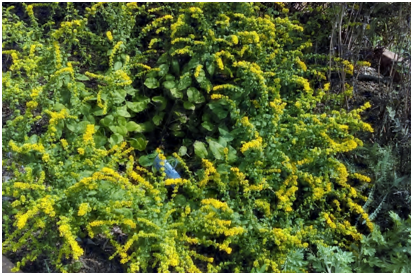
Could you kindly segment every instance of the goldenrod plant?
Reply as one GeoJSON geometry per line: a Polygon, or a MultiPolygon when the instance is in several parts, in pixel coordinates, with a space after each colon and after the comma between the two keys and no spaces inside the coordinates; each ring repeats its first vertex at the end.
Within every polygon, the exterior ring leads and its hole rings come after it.
{"type": "Polygon", "coordinates": [[[61,3],[23,4],[24,17],[13,14],[14,6],[3,7],[3,55],[7,66],[2,75],[3,94],[2,101],[10,110],[3,129],[3,167],[14,176],[3,183],[2,194],[14,200],[3,205],[5,236],[3,240],[3,254],[25,249],[26,255],[16,266],[15,271],[42,255],[47,255],[57,271],[71,271],[69,263],[79,260],[86,251],[79,239],[105,237],[114,249],[108,258],[118,260],[128,272],[248,272],[255,270],[270,272],[292,271],[308,272],[309,264],[290,264],[296,251],[308,251],[330,246],[345,252],[376,227],[362,207],[367,199],[358,189],[354,182],[371,182],[370,178],[357,172],[350,172],[337,155],[364,145],[354,134],[361,131],[373,131],[371,126],[361,120],[360,114],[371,106],[368,102],[353,111],[316,112],[316,105],[326,99],[329,84],[325,80],[325,73],[306,64],[302,51],[311,45],[311,41],[303,40],[302,27],[291,22],[280,3],[280,16],[259,15],[256,4],[244,3],[61,3]],[[176,160],[180,178],[168,178],[163,167],[158,170],[153,167],[155,156],[164,161],[170,156],[176,160]],[[115,225],[128,237],[122,243],[111,233],[115,225]],[[323,75],[321,89],[312,85],[311,79],[323,75]],[[48,11],[49,18],[39,17],[40,12],[48,11]]]}

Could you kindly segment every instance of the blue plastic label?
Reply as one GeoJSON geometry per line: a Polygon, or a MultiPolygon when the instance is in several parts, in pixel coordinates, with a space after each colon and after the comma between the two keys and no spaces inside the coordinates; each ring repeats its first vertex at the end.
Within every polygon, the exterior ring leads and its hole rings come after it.
{"type": "Polygon", "coordinates": [[[164,160],[164,164],[163,166],[160,164],[161,160],[157,155],[154,161],[154,167],[158,170],[162,167],[166,168],[165,169],[166,177],[172,179],[174,179],[181,178],[179,174],[172,166],[167,160],[164,160]]]}

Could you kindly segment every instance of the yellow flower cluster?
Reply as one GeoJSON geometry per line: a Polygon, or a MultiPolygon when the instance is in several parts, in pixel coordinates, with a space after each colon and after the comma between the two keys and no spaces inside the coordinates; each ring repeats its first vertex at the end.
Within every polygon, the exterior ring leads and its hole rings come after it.
{"type": "Polygon", "coordinates": [[[218,200],[211,198],[207,199],[203,199],[201,202],[201,204],[207,205],[211,205],[215,208],[218,209],[222,209],[220,210],[225,211],[230,210],[226,202],[222,202],[218,200]]]}
{"type": "Polygon", "coordinates": [[[194,73],[194,77],[197,78],[198,77],[200,73],[202,68],[203,68],[203,65],[197,65],[197,67],[195,69],[194,73]]]}
{"type": "Polygon", "coordinates": [[[113,67],[114,59],[115,56],[117,51],[118,51],[120,47],[123,43],[124,42],[121,41],[117,42],[113,49],[112,50],[112,51],[109,58],[109,66],[112,68],[113,67]]]}
{"type": "Polygon", "coordinates": [[[296,76],[295,75],[292,77],[292,81],[302,86],[304,91],[308,93],[310,93],[314,90],[312,90],[308,81],[308,80],[302,77],[296,76]]]}
{"type": "Polygon", "coordinates": [[[64,237],[65,239],[69,244],[72,249],[73,259],[78,260],[80,256],[82,256],[84,252],[83,250],[78,244],[75,239],[75,236],[72,234],[70,225],[68,223],[68,218],[62,216],[61,220],[61,224],[58,228],[59,232],[60,232],[60,236],[64,237]]]}
{"type": "MultiPolygon", "coordinates": [[[[153,38],[149,43],[148,48],[151,49],[152,49],[153,45],[158,42],[159,42],[163,41],[159,38],[153,38]]],[[[170,43],[173,44],[175,43],[170,43]]]]}
{"type": "Polygon", "coordinates": [[[56,69],[60,69],[62,65],[62,59],[60,49],[59,43],[56,41],[53,42],[53,43],[55,50],[56,69]]]}
{"type": "Polygon", "coordinates": [[[241,185],[248,185],[249,181],[245,179],[246,177],[246,175],[244,173],[240,172],[239,168],[235,167],[231,167],[230,170],[235,173],[237,179],[241,185]]]}
{"type": "Polygon", "coordinates": [[[263,211],[265,216],[270,217],[271,214],[270,205],[267,201],[261,199],[257,199],[256,201],[255,199],[255,205],[260,209],[263,211]]]}
{"type": "Polygon", "coordinates": [[[323,216],[326,222],[330,227],[334,229],[337,228],[336,224],[332,221],[330,217],[331,215],[332,217],[331,213],[329,217],[329,214],[327,213],[322,213],[323,216]]]}
{"type": "Polygon", "coordinates": [[[83,140],[85,143],[86,144],[94,144],[93,139],[93,135],[95,132],[94,124],[88,124],[86,128],[86,131],[84,135],[83,136],[83,140]]]}
{"type": "Polygon", "coordinates": [[[118,79],[122,81],[115,84],[118,86],[126,86],[132,84],[132,80],[130,78],[127,73],[122,70],[116,70],[114,74],[116,79],[118,79]]]}
{"type": "Polygon", "coordinates": [[[262,141],[263,141],[262,137],[259,137],[251,141],[247,142],[243,144],[240,150],[243,154],[247,151],[251,149],[263,150],[262,149],[262,141]]]}
{"type": "Polygon", "coordinates": [[[185,179],[179,178],[175,179],[166,179],[165,181],[165,185],[182,185],[188,183],[189,181],[185,179]]]}
{"type": "Polygon", "coordinates": [[[243,43],[248,44],[255,43],[255,44],[259,43],[260,39],[258,33],[255,31],[245,31],[241,32],[238,32],[237,35],[240,36],[243,43]]]}
{"type": "Polygon", "coordinates": [[[361,181],[367,182],[371,182],[371,181],[370,177],[362,175],[357,173],[353,173],[352,175],[351,173],[351,177],[358,179],[361,181]]]}
{"type": "Polygon", "coordinates": [[[307,67],[305,63],[301,61],[299,57],[296,57],[296,61],[295,59],[296,62],[303,71],[307,71],[307,67]]]}
{"type": "Polygon", "coordinates": [[[83,203],[81,204],[80,204],[78,212],[78,216],[83,216],[88,212],[89,208],[89,204],[87,203],[83,203]]]}
{"type": "MultiPolygon", "coordinates": [[[[155,19],[154,21],[144,27],[141,31],[143,33],[147,33],[151,31],[151,30],[159,27],[160,25],[169,20],[170,21],[174,20],[172,15],[165,15],[165,16],[155,19]]],[[[171,28],[172,30],[172,26],[171,24],[171,28]]]]}
{"type": "Polygon", "coordinates": [[[41,153],[45,153],[45,149],[43,145],[41,144],[30,144],[28,143],[24,144],[20,147],[17,146],[15,142],[11,140],[9,143],[9,145],[12,151],[20,153],[25,153],[31,151],[37,151],[41,153]]]}
{"type": "Polygon", "coordinates": [[[106,33],[108,40],[112,42],[113,41],[113,37],[111,32],[109,31],[106,32],[106,33]]]}

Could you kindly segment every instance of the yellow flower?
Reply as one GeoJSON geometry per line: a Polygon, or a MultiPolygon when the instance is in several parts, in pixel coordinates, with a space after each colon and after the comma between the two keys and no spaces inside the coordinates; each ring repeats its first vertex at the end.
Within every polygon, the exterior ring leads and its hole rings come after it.
{"type": "Polygon", "coordinates": [[[85,151],[83,148],[78,148],[77,150],[80,155],[84,155],[85,151]]]}
{"type": "Polygon", "coordinates": [[[111,32],[109,31],[107,31],[106,36],[107,34],[107,39],[108,37],[109,41],[113,41],[113,37],[111,32]]]}
{"type": "Polygon", "coordinates": [[[83,203],[79,206],[78,215],[79,216],[83,216],[87,213],[89,208],[89,204],[87,203],[83,203]]]}
{"type": "Polygon", "coordinates": [[[93,143],[93,134],[95,133],[95,129],[93,124],[88,124],[86,128],[86,131],[84,135],[83,136],[83,140],[86,144],[91,143],[93,143]]]}

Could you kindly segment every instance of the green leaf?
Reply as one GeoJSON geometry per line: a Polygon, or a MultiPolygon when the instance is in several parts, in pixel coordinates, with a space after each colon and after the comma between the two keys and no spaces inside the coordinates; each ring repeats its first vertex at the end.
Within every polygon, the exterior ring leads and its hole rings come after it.
{"type": "Polygon", "coordinates": [[[196,88],[192,87],[190,87],[187,91],[188,98],[190,102],[197,103],[197,104],[205,102],[205,98],[202,94],[202,93],[197,90],[196,88]]]}
{"type": "Polygon", "coordinates": [[[95,143],[96,148],[99,148],[103,146],[107,145],[108,139],[106,137],[99,134],[95,134],[94,136],[93,134],[93,138],[95,143]]]}
{"type": "Polygon", "coordinates": [[[209,80],[205,78],[205,80],[200,83],[200,87],[208,92],[210,92],[212,89],[212,84],[209,80]]]}
{"type": "Polygon", "coordinates": [[[131,146],[136,149],[140,151],[141,151],[145,150],[148,142],[145,138],[139,137],[135,138],[132,138],[130,141],[131,146]]]}
{"type": "Polygon", "coordinates": [[[122,67],[122,62],[118,61],[116,63],[115,61],[114,68],[115,71],[121,69],[122,67]]]}
{"type": "Polygon", "coordinates": [[[124,117],[131,117],[130,113],[127,110],[126,106],[121,106],[123,107],[118,107],[117,110],[117,114],[124,117]]]}
{"type": "Polygon", "coordinates": [[[175,77],[173,75],[169,74],[168,73],[165,77],[165,80],[168,81],[175,81],[175,77]]]}
{"type": "Polygon", "coordinates": [[[160,113],[155,115],[152,119],[153,123],[157,126],[159,126],[160,125],[165,114],[165,112],[160,112],[160,113]]]}
{"type": "Polygon", "coordinates": [[[163,81],[163,86],[167,89],[169,90],[175,88],[176,83],[174,82],[176,81],[165,81],[164,83],[163,81]]]}
{"type": "Polygon", "coordinates": [[[109,139],[109,141],[111,145],[115,145],[120,144],[124,140],[122,135],[115,133],[114,134],[113,133],[109,139]]]}
{"type": "Polygon", "coordinates": [[[202,126],[202,127],[209,131],[213,131],[214,127],[214,126],[211,122],[207,121],[205,121],[201,124],[202,126]]]}
{"type": "Polygon", "coordinates": [[[140,112],[141,112],[146,109],[148,104],[151,101],[148,99],[145,100],[137,102],[128,102],[126,103],[128,108],[137,113],[140,112]]]}
{"type": "Polygon", "coordinates": [[[195,110],[195,105],[193,103],[186,101],[185,101],[183,105],[185,109],[190,110],[195,110]]]}
{"type": "Polygon", "coordinates": [[[85,75],[78,74],[76,77],[77,80],[84,81],[90,80],[89,77],[88,77],[85,75]]]}
{"type": "Polygon", "coordinates": [[[147,167],[153,165],[154,159],[154,157],[152,157],[149,155],[144,155],[146,156],[141,156],[139,159],[139,164],[142,166],[147,167]]]}
{"type": "Polygon", "coordinates": [[[152,99],[152,101],[157,103],[161,103],[161,106],[157,109],[161,111],[165,109],[167,104],[167,101],[165,97],[161,96],[154,96],[152,99]]]}
{"type": "Polygon", "coordinates": [[[159,76],[163,76],[167,74],[169,70],[169,66],[167,64],[163,64],[159,66],[160,71],[158,73],[159,76]]]}
{"type": "Polygon", "coordinates": [[[229,150],[228,151],[228,161],[229,163],[233,163],[233,162],[237,161],[237,152],[235,148],[234,148],[230,145],[228,146],[227,146],[229,150]]]}
{"type": "Polygon", "coordinates": [[[215,102],[213,103],[209,103],[208,106],[212,111],[213,113],[217,115],[219,119],[223,119],[227,117],[228,113],[228,111],[223,108],[219,103],[215,102]]]}
{"type": "Polygon", "coordinates": [[[206,158],[208,156],[208,152],[206,148],[204,143],[203,142],[195,141],[194,146],[194,151],[197,156],[201,158],[206,158]]]}
{"type": "Polygon", "coordinates": [[[215,158],[219,160],[223,159],[224,153],[224,148],[226,148],[217,142],[212,140],[208,140],[209,146],[209,147],[215,158]]]}
{"type": "Polygon", "coordinates": [[[105,116],[102,120],[101,118],[100,123],[107,127],[108,127],[113,124],[114,117],[112,116],[114,115],[109,115],[105,116]]]}
{"type": "Polygon", "coordinates": [[[142,124],[138,124],[132,121],[129,121],[126,126],[126,129],[131,132],[144,132],[145,130],[145,126],[142,124]]]}
{"type": "Polygon", "coordinates": [[[151,77],[146,79],[144,85],[150,89],[154,89],[159,87],[159,81],[155,78],[151,77]]]}
{"type": "Polygon", "coordinates": [[[181,146],[178,152],[179,157],[180,156],[182,156],[186,155],[187,151],[187,147],[183,146],[181,146]]]}
{"type": "Polygon", "coordinates": [[[181,98],[183,97],[183,93],[176,88],[172,88],[171,90],[170,88],[170,92],[173,98],[177,98],[175,99],[181,98]]]}
{"type": "Polygon", "coordinates": [[[123,103],[125,100],[126,94],[126,90],[120,89],[121,90],[117,90],[113,91],[112,95],[113,97],[112,99],[114,103],[119,104],[123,103]]]}
{"type": "Polygon", "coordinates": [[[215,62],[211,60],[212,61],[208,61],[206,64],[206,66],[208,73],[212,76],[214,74],[216,66],[215,68],[215,62]]]}
{"type": "Polygon", "coordinates": [[[197,77],[196,78],[196,79],[198,83],[202,83],[202,82],[206,81],[205,72],[203,69],[200,69],[200,71],[197,77]]]}
{"type": "Polygon", "coordinates": [[[133,96],[134,95],[135,95],[138,90],[132,87],[129,87],[125,89],[126,93],[133,96]]]}
{"type": "Polygon", "coordinates": [[[77,132],[77,122],[73,121],[67,121],[65,124],[68,129],[73,132],[77,132]]]}
{"type": "Polygon", "coordinates": [[[184,76],[180,79],[177,87],[179,91],[181,91],[189,87],[192,83],[192,81],[191,76],[187,75],[184,76]]]}
{"type": "Polygon", "coordinates": [[[117,119],[119,127],[120,126],[126,127],[127,122],[126,118],[122,117],[118,117],[117,119]]]}

